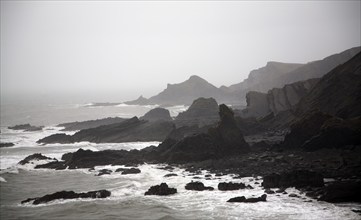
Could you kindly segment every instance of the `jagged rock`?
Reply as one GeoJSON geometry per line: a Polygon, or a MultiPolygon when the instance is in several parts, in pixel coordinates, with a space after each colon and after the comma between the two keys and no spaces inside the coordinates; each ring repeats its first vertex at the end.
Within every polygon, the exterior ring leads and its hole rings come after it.
{"type": "Polygon", "coordinates": [[[55,143],[66,144],[73,143],[74,141],[74,140],[71,135],[69,135],[62,133],[58,133],[60,134],[54,134],[41,139],[36,142],[38,143],[42,143],[51,144],[55,143]]]}
{"type": "Polygon", "coordinates": [[[196,125],[200,127],[207,125],[211,125],[217,123],[219,120],[218,109],[218,105],[215,99],[211,98],[199,98],[195,100],[194,100],[192,104],[187,110],[187,111],[179,113],[175,120],[175,123],[177,127],[188,126],[192,126],[196,125]]]}
{"type": "Polygon", "coordinates": [[[84,193],[76,193],[73,191],[62,191],[51,194],[46,195],[42,197],[30,198],[27,199],[21,202],[22,204],[32,202],[33,205],[36,205],[49,202],[54,200],[61,199],[67,199],[86,198],[105,198],[110,196],[111,194],[112,193],[106,190],[99,190],[97,191],[92,191],[84,193]]]}
{"type": "Polygon", "coordinates": [[[249,146],[245,141],[241,132],[237,126],[233,116],[233,112],[225,105],[223,104],[219,106],[219,113],[221,120],[217,127],[209,129],[208,133],[202,133],[187,137],[179,141],[175,141],[174,139],[168,138],[158,147],[161,151],[161,156],[168,162],[182,163],[194,161],[201,161],[209,159],[216,159],[231,155],[235,155],[248,152],[249,150],[249,146]]]}
{"type": "Polygon", "coordinates": [[[63,127],[65,128],[61,130],[63,131],[73,131],[86,129],[93,128],[100,126],[112,124],[117,123],[119,123],[125,120],[125,119],[117,117],[111,118],[112,117],[108,117],[108,118],[92,120],[85,121],[79,122],[75,122],[63,123],[56,126],[59,127],[63,127]]]}
{"type": "Polygon", "coordinates": [[[248,198],[248,199],[243,196],[239,197],[235,197],[228,200],[227,202],[238,202],[249,203],[253,203],[262,201],[266,201],[267,196],[268,195],[264,194],[262,196],[255,198],[248,198]]]}
{"type": "Polygon", "coordinates": [[[84,150],[80,148],[79,150],[73,153],[68,153],[63,155],[62,159],[66,160],[42,165],[38,165],[34,168],[37,168],[64,169],[66,166],[70,169],[85,168],[91,168],[95,166],[114,165],[137,164],[142,164],[144,160],[142,160],[140,152],[137,150],[128,151],[124,150],[112,150],[98,151],[94,152],[90,150],[84,150]]]}
{"type": "Polygon", "coordinates": [[[138,99],[131,101],[124,102],[125,104],[130,105],[147,105],[152,104],[149,100],[145,98],[141,95],[142,96],[138,97],[138,99]]]}
{"type": "Polygon", "coordinates": [[[314,87],[297,105],[297,114],[307,114],[311,111],[318,110],[326,113],[330,115],[346,119],[360,116],[361,110],[361,70],[361,58],[360,47],[357,47],[357,52],[352,55],[353,57],[343,64],[336,67],[321,78],[321,80],[314,87]]]}
{"type": "Polygon", "coordinates": [[[165,183],[161,183],[160,185],[156,185],[149,188],[147,192],[145,192],[145,195],[158,195],[162,196],[169,195],[177,193],[177,189],[173,188],[169,188],[167,184],[165,183]]]}
{"type": "Polygon", "coordinates": [[[234,190],[245,189],[246,187],[247,186],[243,183],[224,182],[222,182],[218,184],[218,190],[225,191],[234,190]]]}
{"type": "Polygon", "coordinates": [[[145,115],[140,118],[140,120],[152,121],[156,121],[160,120],[165,121],[172,121],[172,119],[170,115],[169,110],[162,108],[155,108],[146,113],[145,115]]]}
{"type": "Polygon", "coordinates": [[[71,136],[65,134],[56,136],[52,135],[48,137],[42,139],[37,142],[40,143],[53,143],[55,138],[56,142],[64,143],[75,142],[87,141],[97,143],[114,143],[136,141],[163,141],[170,131],[174,129],[174,124],[169,121],[158,121],[148,122],[143,120],[139,120],[137,117],[133,117],[133,118],[125,120],[123,122],[100,126],[95,128],[85,129],[78,132],[71,136]]]}
{"type": "Polygon", "coordinates": [[[20,124],[22,125],[17,125],[8,127],[9,129],[16,130],[34,131],[39,131],[43,129],[43,126],[33,126],[29,124],[20,124]]]}
{"type": "Polygon", "coordinates": [[[214,190],[214,188],[212,187],[205,187],[203,183],[201,182],[192,182],[194,181],[191,182],[186,184],[185,189],[190,190],[200,191],[207,190],[214,190]]]}
{"type": "Polygon", "coordinates": [[[278,188],[283,187],[281,188],[294,187],[301,187],[312,186],[319,187],[324,185],[324,183],[323,176],[320,174],[315,172],[304,170],[294,170],[294,171],[282,173],[280,174],[272,174],[265,176],[264,175],[262,186],[265,188],[278,188]]]}
{"type": "Polygon", "coordinates": [[[20,165],[24,165],[31,162],[33,160],[56,160],[55,158],[51,158],[43,155],[40,153],[36,153],[31,155],[30,155],[25,158],[19,162],[20,165]]]}
{"type": "Polygon", "coordinates": [[[332,116],[323,113],[318,111],[314,111],[300,119],[291,125],[291,132],[285,136],[285,141],[281,144],[286,148],[300,148],[304,142],[316,135],[319,134],[322,126],[328,119],[332,118],[332,116]]]}
{"type": "Polygon", "coordinates": [[[323,148],[337,148],[342,147],[348,145],[361,145],[361,117],[345,120],[338,118],[332,118],[326,121],[322,126],[320,130],[320,133],[310,138],[309,140],[305,141],[301,148],[310,151],[314,151],[323,148]]]}

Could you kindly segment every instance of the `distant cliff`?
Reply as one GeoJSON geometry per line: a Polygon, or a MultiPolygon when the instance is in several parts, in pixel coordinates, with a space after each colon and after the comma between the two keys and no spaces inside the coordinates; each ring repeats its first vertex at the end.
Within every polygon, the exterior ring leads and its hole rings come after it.
{"type": "Polygon", "coordinates": [[[320,79],[308,79],[310,80],[302,81],[286,85],[282,88],[275,88],[270,90],[266,93],[254,92],[255,91],[248,92],[246,96],[247,104],[247,108],[243,110],[241,116],[244,117],[262,117],[267,115],[271,113],[278,114],[279,112],[291,109],[308,93],[319,80],[320,79]]]}
{"type": "Polygon", "coordinates": [[[318,110],[331,115],[346,119],[359,116],[361,111],[361,53],[359,53],[344,64],[339,66],[331,71],[323,77],[321,79],[317,84],[297,105],[297,113],[304,114],[312,110],[318,110]]]}
{"type": "Polygon", "coordinates": [[[305,64],[273,62],[269,62],[263,67],[251,71],[247,79],[240,83],[235,84],[228,87],[224,86],[218,88],[200,77],[193,75],[186,81],[176,84],[168,84],[166,89],[158,94],[147,99],[141,96],[136,100],[125,102],[126,104],[141,105],[157,104],[160,105],[190,105],[196,99],[201,97],[208,98],[213,98],[219,103],[224,103],[234,105],[244,105],[246,102],[246,94],[251,91],[262,92],[264,93],[274,88],[281,88],[287,84],[289,84],[314,78],[320,78],[334,68],[344,63],[350,59],[360,51],[361,47],[355,47],[338,54],[331,55],[321,60],[310,62],[305,64]]]}
{"type": "Polygon", "coordinates": [[[245,94],[249,91],[266,92],[273,88],[279,88],[284,86],[284,85],[313,78],[319,78],[321,77],[339,65],[344,63],[361,51],[361,47],[355,47],[342,52],[338,54],[331,55],[321,60],[310,62],[306,64],[293,64],[274,62],[268,62],[266,66],[255,70],[251,71],[247,79],[240,83],[232,85],[228,87],[223,87],[223,90],[228,91],[243,93],[245,94]]]}

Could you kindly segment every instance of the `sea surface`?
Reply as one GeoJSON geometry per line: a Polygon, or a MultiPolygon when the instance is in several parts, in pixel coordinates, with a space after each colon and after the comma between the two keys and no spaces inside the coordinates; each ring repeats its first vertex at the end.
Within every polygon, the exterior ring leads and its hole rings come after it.
{"type": "MultiPolygon", "coordinates": [[[[107,144],[97,144],[86,142],[82,142],[74,144],[61,144],[39,145],[35,141],[51,134],[58,133],[61,128],[55,126],[57,123],[118,116],[122,117],[135,115],[140,116],[155,106],[140,107],[136,106],[122,106],[90,107],[86,105],[76,106],[38,106],[34,109],[44,109],[39,112],[32,109],[19,109],[1,113],[1,128],[0,141],[16,143],[14,147],[0,148],[0,219],[32,219],[36,220],[45,219],[148,219],[275,219],[360,219],[360,215],[354,213],[351,209],[361,209],[360,204],[349,203],[337,205],[303,198],[292,198],[287,195],[272,194],[267,196],[267,202],[262,202],[250,204],[240,203],[226,203],[228,199],[238,196],[260,196],[265,193],[259,184],[255,184],[254,177],[247,177],[240,179],[233,179],[233,175],[217,177],[212,173],[212,179],[206,180],[204,176],[210,173],[205,170],[201,174],[195,175],[177,167],[173,172],[179,176],[165,178],[170,171],[160,169],[167,164],[145,164],[138,167],[142,172],[138,174],[124,175],[114,172],[110,175],[96,176],[98,170],[106,168],[114,171],[123,166],[97,166],[93,172],[86,169],[56,171],[45,169],[33,169],[41,161],[26,165],[18,165],[19,161],[34,153],[39,153],[59,160],[64,153],[76,151],[80,148],[96,151],[108,149],[140,149],[152,145],[158,145],[160,142],[138,142],[107,144]],[[105,199],[84,199],[62,200],[53,201],[47,204],[38,205],[20,204],[23,199],[42,196],[64,190],[72,190],[76,192],[84,192],[105,189],[111,191],[111,196],[105,199]],[[165,182],[171,187],[177,188],[178,193],[170,196],[144,196],[145,192],[152,186],[165,182]],[[247,183],[255,188],[224,192],[217,190],[218,183],[227,181],[247,183]],[[43,131],[28,132],[9,130],[6,126],[22,123],[28,123],[45,126],[43,131]],[[184,185],[192,181],[201,181],[207,186],[213,186],[216,190],[199,192],[185,190],[184,185]]],[[[187,107],[181,106],[170,108],[173,116],[187,107]]],[[[288,188],[287,193],[299,193],[295,188],[288,188]]],[[[75,132],[66,132],[70,134],[75,132]]]]}

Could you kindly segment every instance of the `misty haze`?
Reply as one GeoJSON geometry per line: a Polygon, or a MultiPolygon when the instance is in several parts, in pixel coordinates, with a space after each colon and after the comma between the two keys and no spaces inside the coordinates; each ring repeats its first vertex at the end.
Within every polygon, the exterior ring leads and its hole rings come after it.
{"type": "Polygon", "coordinates": [[[5,1],[1,2],[0,111],[0,219],[272,219],[361,219],[361,8],[360,1],[109,1],[5,1]]]}

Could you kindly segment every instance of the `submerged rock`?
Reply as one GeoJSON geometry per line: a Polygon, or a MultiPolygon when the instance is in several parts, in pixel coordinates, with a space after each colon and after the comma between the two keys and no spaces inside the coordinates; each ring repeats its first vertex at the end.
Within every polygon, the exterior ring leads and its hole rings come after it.
{"type": "Polygon", "coordinates": [[[123,170],[121,174],[123,175],[132,174],[136,174],[141,173],[141,170],[137,168],[129,168],[131,169],[127,169],[123,170]]]}
{"type": "Polygon", "coordinates": [[[192,182],[194,181],[191,182],[186,184],[185,189],[190,190],[200,191],[209,190],[214,190],[214,188],[212,187],[205,187],[203,183],[201,182],[192,182]]]}
{"type": "Polygon", "coordinates": [[[241,189],[245,189],[246,187],[247,186],[243,183],[224,182],[222,182],[218,184],[218,189],[222,191],[237,190],[241,189]]]}
{"type": "Polygon", "coordinates": [[[104,169],[100,170],[98,174],[96,176],[108,175],[112,173],[112,170],[107,169],[104,169]]]}
{"type": "Polygon", "coordinates": [[[5,147],[9,147],[14,146],[14,143],[0,143],[0,148],[5,147]]]}
{"type": "Polygon", "coordinates": [[[177,189],[173,188],[169,188],[167,184],[165,183],[161,183],[160,185],[156,185],[149,188],[147,192],[145,192],[145,195],[158,195],[162,196],[169,195],[177,193],[177,189]]]}
{"type": "Polygon", "coordinates": [[[266,201],[267,196],[268,195],[264,194],[262,196],[254,198],[245,198],[244,196],[236,197],[230,199],[226,202],[238,202],[249,203],[253,203],[262,201],[266,201]]]}
{"type": "Polygon", "coordinates": [[[84,193],[76,193],[73,191],[62,191],[51,194],[46,195],[42,197],[30,198],[26,199],[21,202],[23,204],[32,202],[33,205],[36,205],[49,202],[54,200],[61,199],[67,199],[86,198],[105,198],[110,196],[112,192],[105,190],[99,190],[97,191],[92,191],[84,193]]]}
{"type": "Polygon", "coordinates": [[[175,176],[179,176],[178,175],[174,173],[170,173],[163,176],[166,178],[175,176]]]}

